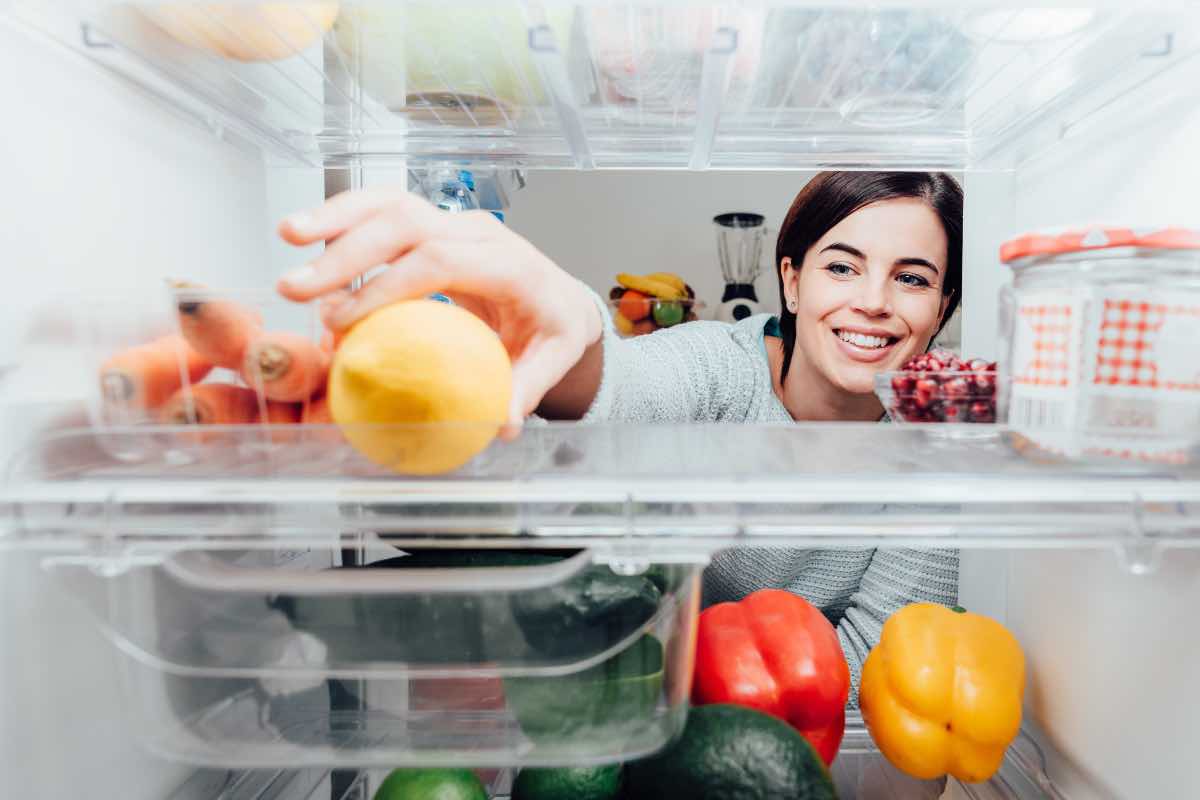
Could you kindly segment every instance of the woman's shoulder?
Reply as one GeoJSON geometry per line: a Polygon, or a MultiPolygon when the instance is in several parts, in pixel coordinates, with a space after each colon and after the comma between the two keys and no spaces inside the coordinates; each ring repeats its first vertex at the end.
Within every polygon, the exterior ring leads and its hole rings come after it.
{"type": "Polygon", "coordinates": [[[764,331],[774,319],[770,314],[761,314],[731,323],[712,320],[699,320],[686,323],[654,333],[651,337],[663,337],[660,341],[664,339],[717,349],[741,350],[753,355],[761,355],[764,331]]]}

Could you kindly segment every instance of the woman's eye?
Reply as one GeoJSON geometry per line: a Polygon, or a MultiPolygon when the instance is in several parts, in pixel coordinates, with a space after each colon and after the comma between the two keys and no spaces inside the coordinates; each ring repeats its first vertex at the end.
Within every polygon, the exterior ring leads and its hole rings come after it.
{"type": "Polygon", "coordinates": [[[916,287],[927,287],[931,285],[929,280],[922,276],[910,273],[903,273],[896,277],[904,285],[916,287]]]}
{"type": "Polygon", "coordinates": [[[834,275],[845,276],[854,274],[854,270],[852,266],[848,264],[840,262],[836,262],[827,266],[826,269],[834,275]]]}

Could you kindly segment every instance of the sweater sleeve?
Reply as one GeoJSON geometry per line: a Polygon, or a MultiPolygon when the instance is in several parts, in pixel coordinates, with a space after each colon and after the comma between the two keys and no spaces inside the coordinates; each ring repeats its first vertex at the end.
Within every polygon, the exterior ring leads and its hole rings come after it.
{"type": "Polygon", "coordinates": [[[593,403],[583,418],[584,422],[676,423],[742,420],[753,393],[755,378],[751,362],[733,341],[727,324],[708,321],[696,321],[630,339],[621,338],[615,330],[608,312],[598,295],[592,293],[604,316],[602,380],[593,403]]]}
{"type": "Polygon", "coordinates": [[[878,548],[874,552],[857,590],[850,598],[850,603],[838,625],[838,634],[851,671],[851,688],[850,705],[857,707],[862,665],[871,648],[879,641],[883,624],[890,615],[905,605],[916,602],[930,602],[951,606],[957,602],[957,585],[959,558],[957,549],[878,548]]]}

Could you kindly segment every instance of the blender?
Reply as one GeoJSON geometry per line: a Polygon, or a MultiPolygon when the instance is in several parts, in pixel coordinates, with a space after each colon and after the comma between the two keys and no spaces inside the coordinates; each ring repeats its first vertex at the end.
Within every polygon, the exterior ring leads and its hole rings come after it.
{"type": "Polygon", "coordinates": [[[767,232],[762,215],[748,212],[731,212],[716,215],[712,220],[716,227],[719,262],[726,285],[720,304],[716,310],[716,319],[727,322],[736,322],[759,313],[761,309],[754,285],[759,274],[762,251],[767,232]]]}

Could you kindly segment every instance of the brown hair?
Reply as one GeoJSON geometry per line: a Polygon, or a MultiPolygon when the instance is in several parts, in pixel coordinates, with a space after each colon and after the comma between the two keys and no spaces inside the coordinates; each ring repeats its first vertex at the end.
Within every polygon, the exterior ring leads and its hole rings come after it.
{"type": "Polygon", "coordinates": [[[943,294],[949,298],[936,334],[940,332],[959,304],[961,293],[962,261],[963,193],[958,183],[946,173],[908,172],[865,172],[827,171],[818,174],[802,188],[795,198],[778,234],[775,258],[781,305],[780,325],[784,352],[780,381],[786,379],[794,351],[796,332],[796,315],[787,309],[782,273],[779,268],[784,257],[790,257],[795,268],[799,269],[808,250],[828,231],[852,213],[872,203],[896,198],[913,197],[923,199],[939,217],[947,238],[948,265],[942,288],[943,294]]]}

